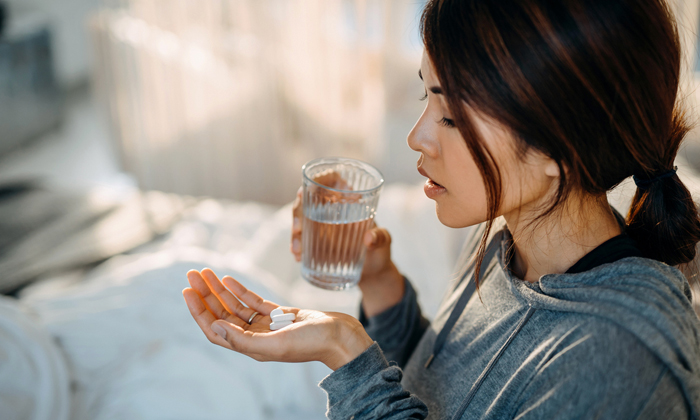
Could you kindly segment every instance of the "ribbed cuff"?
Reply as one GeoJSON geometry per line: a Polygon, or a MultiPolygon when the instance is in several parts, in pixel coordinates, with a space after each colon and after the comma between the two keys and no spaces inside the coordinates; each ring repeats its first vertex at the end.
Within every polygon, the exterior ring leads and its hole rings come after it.
{"type": "Polygon", "coordinates": [[[357,357],[324,378],[319,384],[320,388],[327,392],[329,406],[333,406],[339,401],[345,398],[357,388],[361,386],[373,376],[390,366],[376,341],[370,347],[357,357]]]}

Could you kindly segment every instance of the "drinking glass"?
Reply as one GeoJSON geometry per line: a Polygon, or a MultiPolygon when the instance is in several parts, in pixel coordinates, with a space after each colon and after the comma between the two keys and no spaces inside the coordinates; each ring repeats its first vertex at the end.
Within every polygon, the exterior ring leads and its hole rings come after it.
{"type": "Polygon", "coordinates": [[[302,276],[313,285],[330,290],[343,290],[354,286],[359,282],[365,257],[365,248],[362,240],[365,232],[372,226],[380,193],[384,182],[382,174],[374,167],[364,162],[347,158],[321,158],[306,163],[302,168],[303,197],[302,264],[302,276]]]}

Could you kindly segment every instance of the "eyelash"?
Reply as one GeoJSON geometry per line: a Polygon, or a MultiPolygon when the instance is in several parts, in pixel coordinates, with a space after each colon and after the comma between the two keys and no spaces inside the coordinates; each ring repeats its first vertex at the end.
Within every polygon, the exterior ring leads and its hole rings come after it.
{"type": "Polygon", "coordinates": [[[454,121],[443,117],[439,122],[442,125],[450,128],[455,127],[454,121]]]}
{"type": "MultiPolygon", "coordinates": [[[[440,121],[439,119],[439,123],[446,127],[453,128],[451,127],[455,127],[454,122],[453,120],[449,119],[443,117],[440,121]]],[[[428,96],[427,92],[426,92],[423,97],[419,98],[419,100],[423,101],[428,98],[428,96]]]]}

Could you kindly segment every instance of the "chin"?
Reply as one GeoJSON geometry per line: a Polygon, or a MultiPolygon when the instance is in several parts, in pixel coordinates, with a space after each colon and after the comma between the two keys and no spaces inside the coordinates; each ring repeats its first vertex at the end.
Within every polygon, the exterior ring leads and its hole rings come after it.
{"type": "Polygon", "coordinates": [[[463,228],[475,225],[486,221],[485,216],[481,217],[470,217],[470,213],[462,209],[441,209],[440,205],[436,202],[436,214],[439,221],[444,225],[451,228],[463,228]]]}
{"type": "Polygon", "coordinates": [[[436,214],[439,221],[444,225],[451,228],[460,228],[468,226],[463,224],[459,219],[453,212],[445,211],[441,211],[440,207],[436,202],[436,214]]]}

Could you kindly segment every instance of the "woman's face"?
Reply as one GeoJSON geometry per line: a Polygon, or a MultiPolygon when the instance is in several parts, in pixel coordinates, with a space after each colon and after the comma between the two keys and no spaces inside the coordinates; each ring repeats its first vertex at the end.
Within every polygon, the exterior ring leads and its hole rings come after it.
{"type": "MultiPolygon", "coordinates": [[[[424,188],[426,195],[435,201],[437,216],[444,225],[456,228],[469,226],[486,221],[487,217],[486,191],[481,174],[458,129],[453,126],[450,113],[440,85],[428,56],[424,52],[421,64],[421,74],[427,93],[427,106],[408,136],[409,148],[421,153],[418,163],[418,171],[428,178],[424,188]]],[[[558,168],[554,161],[539,153],[531,151],[522,156],[516,156],[514,139],[505,128],[469,108],[465,108],[481,138],[493,156],[500,170],[503,184],[503,200],[497,215],[514,216],[513,222],[522,218],[523,210],[537,212],[556,186],[553,182],[559,177],[558,168]]]]}

